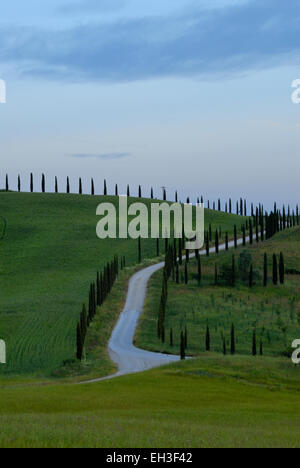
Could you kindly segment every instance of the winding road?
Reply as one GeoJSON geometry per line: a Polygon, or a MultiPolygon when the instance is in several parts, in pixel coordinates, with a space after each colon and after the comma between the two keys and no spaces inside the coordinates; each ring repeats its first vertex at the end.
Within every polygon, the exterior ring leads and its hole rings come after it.
{"type": "MultiPolygon", "coordinates": [[[[93,383],[112,378],[128,374],[140,372],[156,367],[180,360],[180,356],[151,352],[135,347],[133,343],[136,330],[139,318],[143,311],[146,295],[148,282],[153,274],[164,267],[164,261],[155,265],[145,268],[133,275],[130,280],[125,307],[121,313],[112,334],[108,344],[108,349],[111,360],[118,366],[118,370],[115,374],[102,378],[90,380],[82,383],[93,383]]],[[[225,250],[225,244],[219,245],[219,250],[225,250]]],[[[229,241],[229,248],[234,247],[234,241],[229,241]]],[[[211,247],[209,253],[215,253],[215,247],[211,247]]],[[[205,255],[207,250],[201,250],[199,255],[205,255]]],[[[243,239],[238,239],[238,246],[243,243],[243,239]]],[[[249,243],[249,237],[247,237],[245,242],[249,243]]]]}

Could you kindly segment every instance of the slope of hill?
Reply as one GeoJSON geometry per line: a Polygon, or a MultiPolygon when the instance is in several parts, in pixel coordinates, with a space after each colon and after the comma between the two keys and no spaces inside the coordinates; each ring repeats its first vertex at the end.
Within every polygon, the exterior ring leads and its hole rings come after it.
{"type": "Polygon", "coordinates": [[[185,285],[184,266],[180,267],[180,285],[170,279],[165,324],[165,343],[157,338],[157,323],[162,283],[162,272],[157,273],[150,282],[145,310],[140,322],[136,338],[136,345],[149,350],[178,354],[180,346],[180,332],[187,330],[187,354],[196,355],[206,350],[207,326],[209,330],[209,344],[211,351],[222,353],[225,341],[227,353],[230,353],[231,343],[231,328],[233,323],[235,330],[236,353],[252,355],[253,341],[256,341],[257,354],[261,353],[261,345],[263,354],[275,356],[289,354],[292,342],[296,339],[300,339],[300,228],[296,227],[279,233],[267,241],[239,248],[235,251],[224,252],[208,257],[201,257],[202,271],[201,286],[197,280],[197,265],[195,260],[191,260],[188,269],[189,283],[185,285]],[[272,277],[273,267],[273,255],[275,254],[278,262],[281,251],[284,255],[286,273],[284,286],[279,283],[274,286],[272,277]],[[231,271],[233,253],[235,256],[236,286],[232,288],[224,278],[225,272],[231,271]],[[268,287],[263,286],[263,269],[265,252],[268,260],[268,287]],[[249,275],[251,262],[253,266],[253,286],[249,287],[249,275]],[[170,335],[172,329],[173,345],[170,335]]]}
{"type": "MultiPolygon", "coordinates": [[[[7,225],[5,237],[0,242],[0,280],[1,298],[0,321],[0,337],[6,341],[8,351],[7,366],[0,366],[0,375],[13,374],[49,375],[66,360],[73,358],[75,354],[76,328],[82,303],[87,301],[89,285],[95,279],[96,271],[102,268],[115,255],[126,256],[127,265],[137,264],[137,241],[114,239],[102,241],[96,237],[96,206],[102,202],[112,202],[117,206],[117,197],[51,194],[8,193],[2,192],[0,196],[0,214],[6,219],[7,225]]],[[[213,229],[220,227],[232,233],[234,223],[241,227],[244,218],[213,211],[206,210],[206,223],[213,223],[213,229]]],[[[156,254],[156,240],[143,240],[143,258],[153,258],[156,254]]],[[[150,200],[143,200],[146,204],[150,204],[150,200]]],[[[121,309],[115,311],[116,318],[121,309]]],[[[131,202],[138,201],[132,198],[131,202]]]]}

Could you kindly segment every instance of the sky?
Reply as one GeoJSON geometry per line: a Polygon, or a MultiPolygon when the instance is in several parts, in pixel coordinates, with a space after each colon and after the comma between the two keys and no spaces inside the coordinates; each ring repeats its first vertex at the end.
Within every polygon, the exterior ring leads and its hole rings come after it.
{"type": "Polygon", "coordinates": [[[274,201],[294,205],[298,202],[300,123],[300,105],[292,102],[292,82],[300,77],[300,4],[297,0],[241,0],[69,0],[11,0],[1,5],[0,30],[0,79],[5,80],[7,89],[6,104],[0,104],[0,136],[1,160],[0,185],[4,187],[5,173],[9,174],[11,189],[16,187],[17,174],[21,174],[23,190],[28,190],[30,172],[34,172],[36,181],[45,173],[49,192],[54,188],[53,177],[58,175],[60,188],[64,190],[66,176],[70,176],[73,191],[78,190],[78,176],[83,177],[85,190],[89,191],[89,179],[94,177],[97,192],[101,193],[105,177],[111,193],[116,182],[122,194],[129,183],[134,191],[140,183],[148,196],[152,185],[158,197],[161,193],[161,186],[166,186],[170,200],[177,189],[182,200],[189,195],[194,200],[201,195],[210,200],[245,197],[250,201],[271,207],[274,201]]]}

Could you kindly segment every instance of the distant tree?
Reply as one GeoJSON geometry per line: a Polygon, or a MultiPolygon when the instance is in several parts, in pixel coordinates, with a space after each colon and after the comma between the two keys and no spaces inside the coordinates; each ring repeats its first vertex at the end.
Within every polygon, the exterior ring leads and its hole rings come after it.
{"type": "Polygon", "coordinates": [[[8,176],[6,173],[6,192],[10,191],[9,190],[9,183],[8,176]]]}
{"type": "Polygon", "coordinates": [[[118,186],[116,183],[115,188],[115,196],[118,197],[118,186]]]}
{"type": "Polygon", "coordinates": [[[58,180],[56,176],[55,179],[55,193],[58,193],[58,180]]]}
{"type": "Polygon", "coordinates": [[[138,197],[141,198],[142,198],[142,189],[140,185],[139,186],[138,193],[138,197]]]}
{"type": "Polygon", "coordinates": [[[33,175],[31,172],[30,177],[30,192],[32,193],[34,188],[33,175]]]}
{"type": "Polygon", "coordinates": [[[284,257],[282,252],[280,253],[279,266],[279,274],[280,284],[282,284],[283,285],[285,281],[285,272],[284,257]]]}
{"type": "Polygon", "coordinates": [[[278,271],[277,258],[275,254],[273,256],[273,284],[276,285],[278,284],[278,271]]]}
{"type": "Polygon", "coordinates": [[[207,324],[206,333],[206,340],[205,338],[206,351],[208,351],[209,353],[210,349],[210,332],[209,327],[207,324]]]}
{"type": "Polygon", "coordinates": [[[175,202],[178,203],[178,193],[176,190],[175,195],[175,202]]]}
{"type": "Polygon", "coordinates": [[[180,340],[180,352],[181,360],[185,360],[185,342],[184,335],[183,331],[181,331],[180,340]]]}
{"type": "Polygon", "coordinates": [[[216,229],[215,238],[215,249],[217,255],[219,252],[219,235],[217,230],[216,229]]]}
{"type": "Polygon", "coordinates": [[[70,192],[70,184],[69,177],[67,177],[67,189],[66,190],[68,195],[70,192]]]}
{"type": "Polygon", "coordinates": [[[21,182],[20,175],[18,175],[18,192],[22,191],[21,190],[21,182]]]}
{"type": "Polygon", "coordinates": [[[228,232],[226,232],[225,237],[225,250],[228,251],[229,249],[229,239],[228,232]]]}
{"type": "Polygon", "coordinates": [[[83,345],[82,341],[81,330],[80,323],[78,323],[77,328],[77,354],[76,352],[77,359],[81,361],[82,360],[83,350],[83,345]]]}
{"type": "Polygon", "coordinates": [[[253,225],[251,219],[249,222],[249,240],[251,246],[253,243],[253,225]]]}
{"type": "Polygon", "coordinates": [[[234,355],[235,353],[235,331],[234,324],[232,324],[231,331],[231,355],[234,355]]]}
{"type": "Polygon", "coordinates": [[[105,178],[104,183],[104,193],[103,191],[105,197],[106,196],[107,196],[108,193],[107,188],[107,183],[105,178]]]}
{"type": "Polygon", "coordinates": [[[79,178],[79,192],[80,196],[82,193],[82,180],[83,179],[79,178]]]}
{"type": "Polygon", "coordinates": [[[130,187],[131,186],[127,185],[127,197],[130,197],[130,187]]]}
{"type": "Polygon", "coordinates": [[[91,182],[91,195],[94,196],[95,194],[95,190],[94,181],[92,177],[91,182]]]}
{"type": "Polygon", "coordinates": [[[150,194],[151,199],[154,199],[154,192],[152,186],[151,189],[151,196],[150,194]]]}
{"type": "Polygon", "coordinates": [[[257,355],[257,350],[256,335],[256,331],[255,328],[253,332],[252,343],[252,355],[255,356],[257,355]]]}
{"type": "Polygon", "coordinates": [[[42,180],[41,185],[42,193],[45,193],[45,176],[46,175],[42,174],[42,180]]]}

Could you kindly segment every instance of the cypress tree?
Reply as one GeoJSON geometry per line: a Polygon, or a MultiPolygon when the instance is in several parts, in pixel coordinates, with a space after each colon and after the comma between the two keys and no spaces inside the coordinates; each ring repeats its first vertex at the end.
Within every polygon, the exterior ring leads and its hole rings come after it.
{"type": "Polygon", "coordinates": [[[82,195],[82,180],[83,179],[79,178],[79,194],[82,195]]]}
{"type": "Polygon", "coordinates": [[[257,351],[256,336],[256,331],[255,328],[253,332],[252,345],[252,355],[255,356],[257,355],[257,351]]]}
{"type": "Polygon", "coordinates": [[[21,190],[21,182],[20,175],[18,175],[18,192],[22,191],[21,190]]]}
{"type": "Polygon", "coordinates": [[[105,178],[104,183],[104,193],[103,191],[105,197],[106,196],[107,196],[108,191],[107,190],[107,183],[105,178]]]}
{"type": "Polygon", "coordinates": [[[176,190],[175,195],[175,202],[178,203],[178,193],[176,190]]]}
{"type": "Polygon", "coordinates": [[[243,246],[246,246],[246,230],[244,224],[242,227],[243,242],[243,246]]]}
{"type": "Polygon", "coordinates": [[[94,196],[95,194],[95,190],[94,181],[92,177],[91,182],[91,195],[94,196]]]}
{"type": "Polygon", "coordinates": [[[235,353],[235,331],[234,324],[232,324],[231,331],[231,355],[234,355],[235,353]]]}
{"type": "Polygon", "coordinates": [[[138,193],[138,197],[141,198],[142,198],[142,189],[140,185],[139,186],[138,193]]]}
{"type": "Polygon", "coordinates": [[[67,177],[67,190],[66,191],[68,195],[70,192],[70,186],[69,177],[67,177]]]}
{"type": "Polygon", "coordinates": [[[249,223],[249,237],[250,245],[254,244],[253,243],[253,227],[252,220],[250,220],[249,223]]]}
{"type": "Polygon", "coordinates": [[[79,322],[77,325],[77,354],[76,352],[77,359],[81,361],[82,360],[83,348],[82,342],[81,329],[79,322]]]}
{"type": "Polygon", "coordinates": [[[206,340],[205,338],[206,351],[209,352],[210,350],[210,332],[209,327],[207,324],[206,333],[206,340]]]}
{"type": "Polygon", "coordinates": [[[267,287],[268,279],[268,264],[267,255],[265,252],[264,257],[264,287],[267,287]]]}
{"type": "Polygon", "coordinates": [[[130,187],[131,186],[127,185],[127,197],[130,197],[130,187]]]}
{"type": "Polygon", "coordinates": [[[180,340],[180,352],[181,360],[185,360],[185,344],[184,335],[183,331],[181,331],[180,340]]]}
{"type": "Polygon", "coordinates": [[[279,274],[280,284],[282,284],[283,285],[285,281],[285,274],[284,257],[282,252],[280,253],[279,266],[279,274]]]}
{"type": "Polygon", "coordinates": [[[55,179],[55,193],[58,193],[58,181],[56,176],[55,179]]]}
{"type": "Polygon", "coordinates": [[[42,193],[45,193],[45,176],[46,175],[42,174],[42,181],[41,185],[42,193]]]}
{"type": "Polygon", "coordinates": [[[216,229],[215,238],[215,251],[217,255],[219,252],[219,235],[217,230],[216,229]]]}
{"type": "Polygon", "coordinates": [[[275,254],[273,256],[273,284],[276,285],[278,284],[278,275],[277,258],[275,254]]]}
{"type": "Polygon", "coordinates": [[[8,176],[6,173],[6,192],[10,191],[9,190],[9,183],[8,176]]]}
{"type": "Polygon", "coordinates": [[[227,353],[226,340],[224,336],[223,338],[223,355],[226,355],[227,353]]]}
{"type": "Polygon", "coordinates": [[[118,197],[118,186],[116,183],[115,188],[115,196],[118,197]]]}
{"type": "Polygon", "coordinates": [[[30,177],[30,192],[33,193],[34,185],[33,179],[33,175],[31,172],[30,177]]]}

